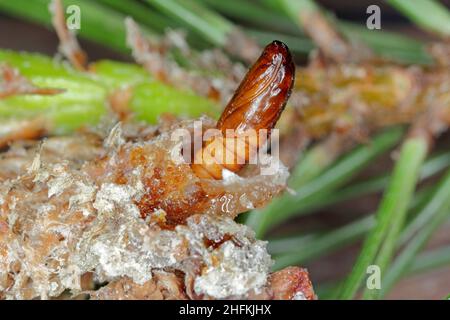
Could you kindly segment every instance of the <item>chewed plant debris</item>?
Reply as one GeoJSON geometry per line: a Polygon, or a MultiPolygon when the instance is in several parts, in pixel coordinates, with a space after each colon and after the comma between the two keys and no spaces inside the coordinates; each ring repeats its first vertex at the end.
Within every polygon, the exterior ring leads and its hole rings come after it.
{"type": "MultiPolygon", "coordinates": [[[[68,289],[74,295],[85,293],[95,298],[240,298],[314,297],[306,271],[298,268],[292,268],[273,274],[269,273],[272,261],[266,249],[266,243],[255,239],[250,229],[233,221],[232,217],[250,207],[262,205],[271,199],[270,194],[283,189],[287,177],[286,172],[277,173],[278,177],[247,177],[236,183],[214,180],[199,179],[188,165],[175,165],[169,156],[175,146],[169,138],[170,129],[160,132],[156,129],[150,136],[129,136],[119,126],[112,130],[110,136],[104,137],[91,134],[52,138],[30,144],[16,143],[1,158],[1,217],[0,222],[1,272],[0,285],[2,297],[24,299],[57,297],[68,289]],[[233,192],[236,202],[230,204],[230,213],[221,214],[219,198],[224,194],[233,192]],[[97,290],[93,290],[94,283],[109,283],[97,290]]],[[[189,122],[174,124],[188,126],[189,122]]]]}

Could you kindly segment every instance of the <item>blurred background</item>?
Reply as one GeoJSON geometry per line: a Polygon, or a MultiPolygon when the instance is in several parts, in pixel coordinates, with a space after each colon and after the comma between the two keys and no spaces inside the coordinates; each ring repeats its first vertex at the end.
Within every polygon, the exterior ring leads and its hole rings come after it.
{"type": "MultiPolygon", "coordinates": [[[[44,27],[40,24],[27,22],[4,12],[7,10],[0,10],[0,46],[3,48],[8,48],[16,50],[34,51],[52,55],[54,54],[58,44],[58,40],[55,33],[51,29],[44,27]]],[[[409,20],[384,1],[368,0],[361,0],[357,1],[347,0],[318,0],[317,2],[334,13],[336,17],[365,25],[367,17],[366,10],[369,5],[374,4],[378,5],[381,9],[382,17],[382,29],[396,31],[422,39],[430,40],[431,35],[413,26],[409,20]]],[[[133,61],[130,56],[118,53],[103,46],[98,45],[91,41],[81,38],[80,42],[89,54],[92,60],[103,58],[112,58],[127,61],[133,61]]],[[[225,13],[224,16],[241,24],[253,27],[248,22],[225,13]]],[[[443,0],[440,2],[450,8],[450,0],[443,0]]],[[[89,0],[93,2],[103,3],[97,0],[89,0]]],[[[7,0],[1,0],[1,2],[7,2],[7,0]]],[[[243,3],[250,0],[242,0],[243,3]]]]}

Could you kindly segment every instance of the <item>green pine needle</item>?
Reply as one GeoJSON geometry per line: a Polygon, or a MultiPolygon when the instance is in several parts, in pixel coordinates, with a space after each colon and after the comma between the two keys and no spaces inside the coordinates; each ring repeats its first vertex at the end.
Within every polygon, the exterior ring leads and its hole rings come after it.
{"type": "Polygon", "coordinates": [[[434,0],[411,0],[407,1],[401,0],[387,0],[387,2],[398,10],[420,27],[445,37],[450,36],[450,11],[442,4],[438,1],[434,0]]]}
{"type": "Polygon", "coordinates": [[[381,292],[378,292],[378,296],[384,295],[407,270],[411,264],[418,252],[422,249],[429,239],[437,229],[450,215],[450,171],[448,171],[446,175],[442,178],[431,199],[418,215],[419,219],[423,220],[427,220],[422,227],[408,242],[394,262],[383,279],[381,292]]]}
{"type": "Polygon", "coordinates": [[[339,297],[342,299],[353,299],[362,283],[368,266],[375,263],[384,271],[392,256],[396,241],[406,215],[408,204],[410,202],[416,183],[421,165],[425,157],[427,149],[427,142],[421,138],[410,138],[403,144],[399,159],[397,160],[389,186],[384,195],[378,211],[376,215],[376,224],[367,237],[353,269],[343,286],[339,297]],[[380,255],[377,259],[377,254],[381,248],[380,255]]]}

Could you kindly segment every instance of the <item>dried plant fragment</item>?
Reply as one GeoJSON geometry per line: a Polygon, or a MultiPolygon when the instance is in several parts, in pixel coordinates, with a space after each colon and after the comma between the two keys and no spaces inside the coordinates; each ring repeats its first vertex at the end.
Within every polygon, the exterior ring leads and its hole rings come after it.
{"type": "Polygon", "coordinates": [[[445,42],[435,43],[431,45],[429,50],[439,65],[448,68],[450,67],[450,39],[445,42]]]}
{"type": "Polygon", "coordinates": [[[274,299],[279,300],[311,300],[315,299],[315,295],[312,289],[312,284],[309,278],[309,276],[306,270],[296,267],[288,267],[272,274],[269,281],[273,291],[274,299]]]}
{"type": "Polygon", "coordinates": [[[109,95],[108,100],[108,104],[111,110],[117,117],[121,121],[125,121],[131,119],[132,113],[129,107],[129,103],[132,98],[132,92],[131,88],[127,87],[125,88],[119,88],[115,90],[109,95]]]}
{"type": "Polygon", "coordinates": [[[2,79],[0,83],[0,100],[14,95],[29,94],[48,95],[52,95],[64,92],[64,89],[48,88],[40,88],[35,86],[27,79],[21,75],[18,70],[11,67],[3,63],[0,67],[0,71],[2,79]]]}
{"type": "Polygon", "coordinates": [[[336,30],[336,26],[333,26],[321,12],[317,9],[306,9],[301,11],[299,19],[303,28],[308,35],[313,40],[324,55],[328,58],[337,63],[362,61],[370,59],[373,55],[369,49],[361,44],[349,44],[336,30]]]}
{"type": "Polygon", "coordinates": [[[96,291],[90,291],[90,298],[96,300],[184,300],[189,299],[183,289],[184,285],[184,279],[175,273],[162,271],[153,271],[153,278],[141,285],[135,283],[129,278],[125,277],[110,283],[96,291]]]}
{"type": "Polygon", "coordinates": [[[46,134],[47,130],[47,126],[46,121],[40,118],[32,120],[17,121],[13,120],[9,122],[3,122],[3,123],[0,129],[0,149],[1,149],[16,141],[25,140],[32,140],[37,139],[41,137],[46,134]]]}
{"type": "MultiPolygon", "coordinates": [[[[212,73],[214,69],[225,71],[224,77],[214,77],[199,73],[192,70],[188,71],[182,68],[169,57],[169,47],[164,45],[154,43],[143,35],[138,26],[131,18],[127,18],[125,22],[127,33],[127,44],[131,48],[134,59],[158,80],[181,89],[188,89],[193,91],[200,95],[222,102],[227,101],[231,95],[242,74],[242,68],[232,63],[221,54],[206,51],[197,58],[193,57],[191,51],[183,50],[187,56],[186,58],[201,69],[205,69],[205,62],[212,73]]],[[[187,43],[180,46],[186,49],[187,43]]],[[[169,36],[173,34],[169,32],[169,36]]]]}
{"type": "Polygon", "coordinates": [[[60,41],[59,50],[63,56],[67,58],[74,67],[78,70],[83,71],[87,70],[87,57],[86,53],[82,50],[78,42],[74,33],[68,29],[65,18],[64,13],[64,8],[62,4],[61,0],[52,0],[49,6],[49,10],[52,15],[52,23],[60,41]]]}
{"type": "Polygon", "coordinates": [[[133,19],[128,17],[125,21],[125,24],[127,32],[127,45],[131,48],[134,59],[152,74],[156,78],[161,81],[167,83],[170,81],[169,77],[168,70],[175,67],[174,63],[167,60],[164,55],[163,48],[158,45],[153,43],[144,36],[139,29],[139,27],[133,19]]]}
{"type": "Polygon", "coordinates": [[[244,32],[238,28],[234,28],[227,36],[227,42],[225,46],[225,50],[233,55],[239,57],[249,64],[253,63],[258,57],[260,53],[261,49],[257,43],[251,38],[244,34],[244,32]]]}

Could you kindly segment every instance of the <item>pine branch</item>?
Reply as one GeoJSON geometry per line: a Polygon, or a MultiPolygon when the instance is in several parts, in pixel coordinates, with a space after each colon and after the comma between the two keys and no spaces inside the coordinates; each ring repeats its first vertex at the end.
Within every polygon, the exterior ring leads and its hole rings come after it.
{"type": "Polygon", "coordinates": [[[220,108],[207,99],[196,95],[188,91],[181,91],[154,80],[140,67],[132,64],[109,61],[94,62],[90,67],[93,72],[85,73],[79,72],[66,65],[62,64],[42,55],[9,51],[0,51],[0,60],[16,68],[36,86],[65,89],[65,92],[54,96],[27,95],[15,96],[0,100],[0,118],[5,119],[15,118],[20,119],[27,119],[42,115],[50,121],[53,133],[64,133],[84,125],[97,123],[108,112],[107,103],[109,96],[116,90],[128,88],[130,96],[128,103],[130,111],[136,115],[138,119],[145,120],[151,123],[155,123],[159,115],[164,112],[170,112],[179,116],[188,116],[193,117],[205,114],[216,116],[220,108]]]}

